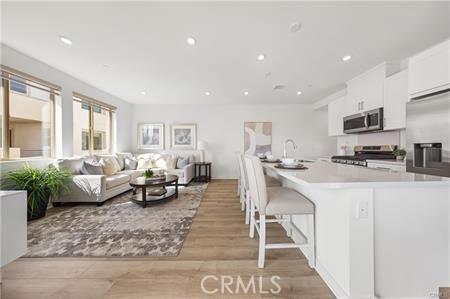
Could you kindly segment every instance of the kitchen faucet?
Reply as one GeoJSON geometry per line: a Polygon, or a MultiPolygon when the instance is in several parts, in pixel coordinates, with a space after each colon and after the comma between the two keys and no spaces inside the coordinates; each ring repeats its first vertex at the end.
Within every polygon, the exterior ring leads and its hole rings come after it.
{"type": "Polygon", "coordinates": [[[292,143],[294,149],[294,151],[297,147],[295,143],[292,139],[289,139],[285,140],[285,141],[283,145],[283,158],[287,158],[288,157],[287,155],[287,151],[286,147],[288,143],[292,143]]]}

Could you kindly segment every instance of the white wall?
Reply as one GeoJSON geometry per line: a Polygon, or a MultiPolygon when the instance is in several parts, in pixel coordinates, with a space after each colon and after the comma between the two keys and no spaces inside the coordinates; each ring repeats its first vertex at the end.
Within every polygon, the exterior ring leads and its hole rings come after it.
{"type": "Polygon", "coordinates": [[[129,151],[131,148],[131,139],[130,132],[132,128],[130,120],[132,105],[125,101],[109,94],[71,76],[20,52],[1,43],[1,64],[18,70],[60,86],[62,89],[61,103],[56,112],[61,115],[57,115],[57,156],[72,156],[73,150],[73,123],[77,119],[73,120],[72,101],[72,93],[75,91],[82,94],[102,101],[117,107],[116,120],[116,126],[117,130],[116,135],[116,151],[129,151]]]}
{"type": "MultiPolygon", "coordinates": [[[[272,150],[275,155],[280,157],[283,150],[283,141],[288,138],[292,138],[299,147],[293,156],[300,157],[317,157],[334,153],[336,145],[336,139],[327,137],[327,111],[313,111],[310,105],[133,105],[132,138],[133,150],[137,153],[137,126],[139,122],[160,123],[165,123],[165,149],[170,149],[170,124],[181,123],[197,123],[197,140],[206,140],[209,145],[206,155],[206,160],[213,162],[212,171],[213,178],[237,178],[237,169],[235,151],[243,152],[244,126],[244,121],[271,121],[273,126],[272,133],[272,150]]],[[[288,152],[293,152],[289,144],[288,152]]]]}

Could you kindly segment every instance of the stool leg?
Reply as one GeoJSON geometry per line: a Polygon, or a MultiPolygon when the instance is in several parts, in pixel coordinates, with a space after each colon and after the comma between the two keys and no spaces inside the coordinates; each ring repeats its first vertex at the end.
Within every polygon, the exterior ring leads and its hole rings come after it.
{"type": "Polygon", "coordinates": [[[255,207],[253,201],[250,201],[250,221],[249,236],[250,238],[254,238],[255,222],[255,207]]]}
{"type": "Polygon", "coordinates": [[[240,200],[241,206],[241,211],[244,211],[245,209],[245,194],[241,194],[240,200]]]}
{"type": "Polygon", "coordinates": [[[316,264],[315,243],[315,214],[311,214],[313,215],[308,215],[308,239],[309,255],[308,264],[310,268],[315,268],[316,264]]]}
{"type": "Polygon", "coordinates": [[[265,256],[265,250],[266,228],[265,215],[260,215],[259,218],[259,248],[258,267],[260,268],[264,268],[265,256]]]}
{"type": "Polygon", "coordinates": [[[289,219],[288,223],[287,232],[287,236],[290,237],[292,236],[292,215],[288,215],[288,221],[289,219]]]}
{"type": "Polygon", "coordinates": [[[248,191],[246,191],[245,194],[245,224],[247,224],[247,226],[250,222],[250,195],[248,191]]]}
{"type": "Polygon", "coordinates": [[[240,196],[241,190],[240,191],[241,187],[241,179],[239,175],[238,179],[237,194],[238,198],[240,196]]]}

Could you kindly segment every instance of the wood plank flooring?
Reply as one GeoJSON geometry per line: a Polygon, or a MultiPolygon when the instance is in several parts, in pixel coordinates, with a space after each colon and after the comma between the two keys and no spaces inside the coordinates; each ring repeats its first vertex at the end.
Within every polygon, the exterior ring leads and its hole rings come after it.
{"type": "MultiPolygon", "coordinates": [[[[296,249],[284,249],[268,250],[266,254],[266,268],[257,269],[258,237],[248,239],[248,226],[244,224],[244,219],[236,194],[236,180],[215,180],[209,185],[179,256],[163,258],[39,258],[22,258],[6,266],[2,272],[1,299],[10,299],[31,298],[35,299],[64,298],[84,299],[97,298],[204,298],[208,297],[229,298],[261,298],[266,297],[289,298],[333,298],[332,293],[316,272],[308,267],[305,257],[296,249]],[[202,290],[201,281],[208,275],[213,275],[204,280],[204,288],[209,292],[217,291],[211,296],[202,290]],[[231,284],[222,288],[221,280],[231,284]],[[282,289],[277,294],[278,288],[273,282],[274,280],[282,289]],[[242,287],[249,287],[248,292],[242,287]]],[[[267,231],[268,242],[290,242],[280,224],[270,224],[267,231]]]]}

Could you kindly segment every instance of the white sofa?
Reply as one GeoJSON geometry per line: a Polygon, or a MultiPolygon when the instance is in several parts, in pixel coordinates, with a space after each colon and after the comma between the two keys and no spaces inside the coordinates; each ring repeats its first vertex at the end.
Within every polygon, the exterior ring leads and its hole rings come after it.
{"type": "Polygon", "coordinates": [[[70,184],[68,192],[58,198],[53,198],[52,203],[56,206],[61,203],[68,202],[93,202],[100,205],[107,200],[115,196],[132,189],[128,182],[133,179],[142,176],[145,169],[125,170],[125,156],[145,159],[154,159],[158,161],[158,165],[154,165],[151,169],[155,171],[163,172],[167,174],[174,174],[178,176],[180,185],[187,185],[194,179],[194,166],[195,156],[191,155],[189,164],[180,169],[168,167],[167,159],[181,156],[183,158],[183,154],[170,153],[152,154],[139,155],[135,156],[130,153],[119,153],[114,155],[117,159],[121,168],[116,174],[108,176],[102,175],[82,174],[82,170],[84,161],[92,162],[100,160],[102,156],[88,156],[58,159],[50,165],[59,169],[65,169],[73,174],[70,184]]]}

